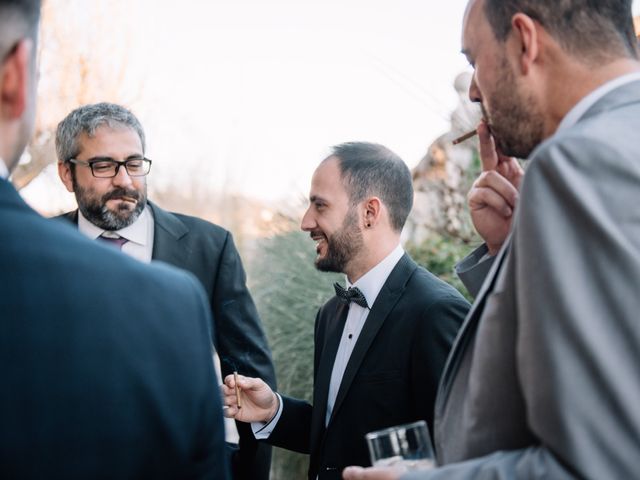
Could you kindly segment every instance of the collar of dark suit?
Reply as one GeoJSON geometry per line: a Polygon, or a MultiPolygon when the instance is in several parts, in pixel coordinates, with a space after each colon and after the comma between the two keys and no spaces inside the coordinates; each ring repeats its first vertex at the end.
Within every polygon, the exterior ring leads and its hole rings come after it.
{"type": "Polygon", "coordinates": [[[154,217],[154,221],[156,225],[156,238],[159,230],[163,230],[167,234],[175,239],[179,239],[188,233],[189,230],[185,224],[176,216],[158,206],[149,200],[147,203],[154,217]]]}

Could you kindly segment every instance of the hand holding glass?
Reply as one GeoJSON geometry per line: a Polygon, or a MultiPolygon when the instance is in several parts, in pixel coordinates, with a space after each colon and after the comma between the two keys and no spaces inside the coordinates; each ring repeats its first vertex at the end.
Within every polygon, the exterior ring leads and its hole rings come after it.
{"type": "Polygon", "coordinates": [[[365,434],[372,463],[375,467],[390,466],[400,466],[410,470],[434,467],[435,459],[425,420],[393,427],[365,434]]]}

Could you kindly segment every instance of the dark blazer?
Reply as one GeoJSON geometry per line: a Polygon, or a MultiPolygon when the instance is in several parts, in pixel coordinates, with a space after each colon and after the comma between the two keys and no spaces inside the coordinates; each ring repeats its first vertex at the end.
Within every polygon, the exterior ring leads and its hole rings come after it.
{"type": "MultiPolygon", "coordinates": [[[[257,310],[246,286],[246,277],[241,260],[230,233],[221,227],[196,217],[167,212],[149,201],[155,224],[152,257],[188,271],[195,275],[205,288],[215,323],[215,345],[221,360],[221,368],[223,377],[236,370],[243,375],[261,378],[275,390],[276,386],[275,373],[270,352],[257,310]]],[[[267,445],[256,441],[248,424],[236,422],[240,436],[240,447],[233,457],[233,471],[235,480],[268,480],[272,449],[267,445]]],[[[77,210],[63,215],[77,225],[77,210]]]]}
{"type": "Polygon", "coordinates": [[[392,271],[372,307],[347,365],[328,426],[325,429],[325,417],[331,372],[349,308],[335,296],[320,309],[316,319],[315,339],[313,407],[305,402],[284,397],[282,416],[268,440],[271,444],[304,453],[310,453],[309,479],[339,479],[343,468],[349,465],[371,465],[364,435],[370,431],[422,419],[432,428],[434,402],[439,378],[454,338],[469,308],[469,303],[453,288],[420,267],[406,253],[392,271]]]}
{"type": "Polygon", "coordinates": [[[0,376],[3,385],[0,400],[0,478],[40,479],[227,478],[220,396],[216,384],[209,339],[210,316],[203,290],[194,277],[167,266],[147,266],[87,239],[64,224],[45,220],[28,207],[7,181],[0,179],[0,222],[3,226],[0,242],[0,376]]]}

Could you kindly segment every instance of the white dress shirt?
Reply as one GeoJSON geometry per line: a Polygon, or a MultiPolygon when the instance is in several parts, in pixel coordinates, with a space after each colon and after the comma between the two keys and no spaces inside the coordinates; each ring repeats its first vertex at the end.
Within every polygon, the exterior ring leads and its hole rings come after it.
{"type": "Polygon", "coordinates": [[[0,158],[0,178],[5,179],[6,179],[9,177],[9,173],[8,168],[2,158],[0,158]]]}
{"type": "MultiPolygon", "coordinates": [[[[325,426],[329,422],[345,370],[355,345],[365,323],[371,308],[374,304],[378,295],[391,272],[405,252],[399,243],[392,252],[353,284],[346,280],[347,288],[353,286],[358,288],[364,295],[370,308],[364,308],[351,301],[348,313],[331,374],[325,420],[325,426]]],[[[283,405],[282,398],[278,394],[279,406],[278,411],[270,423],[256,422],[251,423],[254,436],[259,440],[268,438],[281,416],[283,405]]]]}
{"type": "Polygon", "coordinates": [[[92,239],[96,239],[104,234],[105,238],[111,236],[115,238],[119,236],[128,240],[122,247],[123,252],[145,263],[150,263],[152,258],[154,235],[154,220],[150,208],[145,207],[137,219],[130,225],[120,230],[112,231],[106,231],[98,227],[85,218],[78,209],[78,227],[81,232],[92,239]]]}

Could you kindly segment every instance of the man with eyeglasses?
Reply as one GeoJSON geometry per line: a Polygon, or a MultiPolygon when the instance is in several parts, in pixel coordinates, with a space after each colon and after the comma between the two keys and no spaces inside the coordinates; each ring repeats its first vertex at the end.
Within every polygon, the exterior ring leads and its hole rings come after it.
{"type": "Polygon", "coordinates": [[[211,358],[209,335],[211,317],[202,287],[192,276],[167,265],[146,265],[89,240],[69,226],[42,218],[26,204],[7,178],[19,160],[33,132],[37,77],[36,57],[40,0],[0,0],[0,226],[0,377],[3,383],[0,398],[0,479],[82,480],[87,479],[228,479],[221,402],[211,358]]]}
{"type": "MultiPolygon", "coordinates": [[[[193,273],[205,287],[215,322],[214,341],[220,358],[223,377],[236,370],[244,375],[262,378],[275,389],[275,372],[259,316],[247,287],[244,269],[231,235],[227,230],[198,218],[169,212],[148,201],[146,179],[152,164],[145,156],[145,134],[140,122],[130,111],[119,105],[108,103],[80,106],[58,124],[56,135],[59,175],[68,190],[76,195],[78,209],[62,216],[78,226],[79,230],[91,238],[103,241],[142,261],[160,260],[193,273]]],[[[238,423],[239,449],[232,447],[234,480],[268,480],[271,451],[269,446],[257,443],[248,425],[238,423]]]]}

